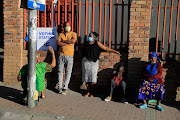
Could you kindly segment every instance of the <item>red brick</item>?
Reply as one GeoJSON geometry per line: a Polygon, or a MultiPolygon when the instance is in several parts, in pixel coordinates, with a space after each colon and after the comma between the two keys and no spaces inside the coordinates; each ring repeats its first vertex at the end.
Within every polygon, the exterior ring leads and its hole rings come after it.
{"type": "Polygon", "coordinates": [[[139,45],[146,46],[150,45],[147,43],[139,43],[139,45]]]}
{"type": "Polygon", "coordinates": [[[141,50],[138,52],[143,53],[149,53],[149,50],[141,50]]]}
{"type": "Polygon", "coordinates": [[[142,54],[136,53],[135,52],[134,57],[142,57],[144,55],[142,54]]]}
{"type": "Polygon", "coordinates": [[[120,56],[115,56],[112,58],[116,59],[120,59],[120,56]]]}
{"type": "Polygon", "coordinates": [[[142,8],[136,8],[136,11],[139,12],[145,12],[146,9],[142,8]]]}
{"type": "MultiPolygon", "coordinates": [[[[141,5],[142,8],[146,8],[150,8],[150,5],[141,5]]],[[[147,10],[148,9],[146,9],[146,10],[147,10]]]]}
{"type": "Polygon", "coordinates": [[[143,16],[136,16],[136,19],[140,20],[139,19],[141,20],[146,18],[143,16]]]}
{"type": "Polygon", "coordinates": [[[142,5],[132,4],[131,7],[134,8],[140,8],[141,6],[142,5]]]}
{"type": "Polygon", "coordinates": [[[130,13],[131,17],[133,15],[140,15],[140,13],[138,12],[132,12],[130,13]]]}
{"type": "Polygon", "coordinates": [[[140,35],[136,34],[130,34],[129,37],[138,37],[140,35]]]}
{"type": "Polygon", "coordinates": [[[150,16],[151,14],[152,13],[142,12],[141,11],[141,15],[146,16],[150,16]]]}
{"type": "Polygon", "coordinates": [[[133,42],[129,42],[129,45],[138,45],[138,43],[133,42]]]}
{"type": "Polygon", "coordinates": [[[137,20],[130,20],[130,23],[139,23],[141,21],[137,20]]]}
{"type": "Polygon", "coordinates": [[[144,35],[142,34],[141,36],[141,33],[139,37],[146,38],[150,37],[148,36],[150,35],[144,35]]]}
{"type": "Polygon", "coordinates": [[[140,23],[150,23],[150,20],[140,20],[140,23]]]}
{"type": "Polygon", "coordinates": [[[136,27],[130,27],[130,30],[138,30],[138,28],[136,27]]]}
{"type": "Polygon", "coordinates": [[[143,5],[147,3],[146,1],[137,1],[136,4],[143,4],[143,5]]]}
{"type": "Polygon", "coordinates": [[[143,49],[143,46],[134,46],[134,49],[139,49],[137,50],[142,49],[143,49]]]}
{"type": "Polygon", "coordinates": [[[141,38],[135,38],[134,41],[144,42],[143,41],[143,39],[141,38]]]}
{"type": "Polygon", "coordinates": [[[101,55],[105,55],[103,56],[108,55],[109,55],[109,52],[102,52],[101,55]]]}
{"type": "Polygon", "coordinates": [[[134,25],[139,27],[140,26],[144,26],[144,23],[137,23],[134,25]]]}
{"type": "Polygon", "coordinates": [[[136,51],[138,50],[129,50],[129,52],[134,53],[138,52],[136,51]]]}
{"type": "Polygon", "coordinates": [[[143,31],[134,31],[135,34],[143,34],[145,32],[143,31]]]}
{"type": "Polygon", "coordinates": [[[113,59],[113,56],[105,56],[106,59],[113,59]]]}

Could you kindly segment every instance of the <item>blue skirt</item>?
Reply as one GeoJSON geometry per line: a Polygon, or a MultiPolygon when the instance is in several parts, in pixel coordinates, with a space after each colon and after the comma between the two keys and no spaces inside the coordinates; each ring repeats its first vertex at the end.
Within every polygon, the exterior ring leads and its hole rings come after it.
{"type": "Polygon", "coordinates": [[[139,92],[138,99],[146,100],[146,99],[150,100],[153,99],[158,100],[162,100],[163,98],[164,92],[165,94],[165,88],[164,90],[163,85],[159,84],[152,83],[147,81],[143,82],[143,83],[140,89],[139,88],[139,92]]]}

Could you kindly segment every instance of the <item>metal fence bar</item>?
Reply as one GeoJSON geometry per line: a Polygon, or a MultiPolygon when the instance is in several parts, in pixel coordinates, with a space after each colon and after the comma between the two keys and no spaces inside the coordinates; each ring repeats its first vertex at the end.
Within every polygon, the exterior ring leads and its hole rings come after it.
{"type": "Polygon", "coordinates": [[[72,0],[72,18],[71,23],[72,21],[71,25],[72,27],[71,26],[73,32],[74,30],[74,0],[72,0]]]}
{"type": "MultiPolygon", "coordinates": [[[[128,25],[126,25],[129,26],[129,21],[130,23],[129,19],[130,21],[130,0],[128,0],[128,25]]],[[[129,42],[129,27],[128,27],[127,32],[127,41],[126,45],[128,48],[129,42]]]]}
{"type": "Polygon", "coordinates": [[[124,31],[123,33],[124,23],[123,25],[124,21],[124,17],[123,19],[124,15],[124,0],[122,0],[122,9],[121,16],[122,14],[121,21],[121,43],[120,47],[122,50],[123,39],[123,35],[124,31]]]}
{"type": "Polygon", "coordinates": [[[176,53],[176,48],[178,36],[178,30],[179,16],[180,4],[180,0],[178,2],[177,18],[176,29],[175,43],[174,52],[174,59],[175,61],[176,53]]]}
{"type": "Polygon", "coordinates": [[[53,5],[53,0],[51,0],[51,27],[53,27],[53,8],[54,10],[53,5]]]}
{"type": "Polygon", "coordinates": [[[88,0],[86,0],[86,7],[85,20],[85,35],[87,35],[87,26],[88,14],[88,0]]]}
{"type": "MultiPolygon", "coordinates": [[[[164,52],[164,47],[165,33],[166,22],[166,18],[167,6],[167,0],[165,0],[165,5],[164,18],[163,29],[163,33],[162,46],[162,53],[164,52]]],[[[163,54],[162,54],[162,58],[163,58],[163,54]]]]}
{"type": "Polygon", "coordinates": [[[60,0],[58,0],[58,25],[60,25],[60,0]]]}
{"type": "MultiPolygon", "coordinates": [[[[78,20],[79,18],[78,25],[78,45],[80,48],[80,38],[81,24],[81,0],[79,0],[79,16],[78,20]]],[[[78,50],[79,50],[79,49],[78,48],[78,50]]]]}
{"type": "Polygon", "coordinates": [[[47,5],[46,6],[47,2],[46,0],[45,1],[45,6],[44,19],[44,27],[46,27],[46,19],[47,11],[46,13],[47,9],[46,11],[47,5]]]}
{"type": "Polygon", "coordinates": [[[67,0],[65,0],[65,22],[67,22],[67,0]]]}
{"type": "MultiPolygon", "coordinates": [[[[118,13],[117,15],[118,10],[117,5],[114,7],[116,7],[115,18],[115,49],[117,49],[117,44],[116,46],[117,42],[117,17],[118,13]]],[[[118,0],[116,0],[116,5],[117,3],[118,5],[118,0]]]]}
{"type": "Polygon", "coordinates": [[[107,10],[106,12],[107,6],[107,0],[105,0],[105,8],[104,21],[104,46],[106,43],[106,18],[107,10]]]}
{"type": "Polygon", "coordinates": [[[112,0],[110,0],[110,4],[109,13],[109,48],[111,48],[111,29],[112,15],[112,0]]]}
{"type": "Polygon", "coordinates": [[[157,25],[157,29],[156,40],[156,53],[158,50],[158,44],[159,30],[159,24],[160,16],[160,12],[161,0],[159,0],[159,4],[158,13],[157,25]]]}
{"type": "Polygon", "coordinates": [[[101,22],[102,18],[101,20],[102,12],[102,0],[100,0],[99,9],[99,42],[101,42],[101,22]]]}
{"type": "Polygon", "coordinates": [[[93,0],[93,4],[92,15],[92,30],[94,33],[94,18],[95,6],[95,0],[93,0]]]}
{"type": "MultiPolygon", "coordinates": [[[[168,50],[168,55],[170,51],[171,35],[172,28],[172,24],[173,10],[173,6],[174,0],[172,0],[171,9],[170,23],[169,37],[168,50]]],[[[169,59],[169,54],[168,57],[169,59]]]]}
{"type": "Polygon", "coordinates": [[[40,22],[39,17],[39,10],[37,10],[37,26],[38,28],[40,23],[38,22],[40,22]]]}

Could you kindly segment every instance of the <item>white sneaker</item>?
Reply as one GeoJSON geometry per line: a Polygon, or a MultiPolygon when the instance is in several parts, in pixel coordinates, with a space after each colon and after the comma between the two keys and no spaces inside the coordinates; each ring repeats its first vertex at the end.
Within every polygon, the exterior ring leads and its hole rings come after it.
{"type": "Polygon", "coordinates": [[[123,98],[122,101],[122,103],[127,104],[129,103],[127,102],[126,99],[123,98]]]}
{"type": "Polygon", "coordinates": [[[62,89],[59,89],[59,94],[62,94],[63,90],[62,92],[62,89]]]}
{"type": "Polygon", "coordinates": [[[109,96],[105,98],[104,101],[108,102],[111,101],[112,98],[109,96]]]}
{"type": "Polygon", "coordinates": [[[67,95],[67,90],[64,90],[64,92],[63,90],[61,94],[63,95],[67,95]]]}

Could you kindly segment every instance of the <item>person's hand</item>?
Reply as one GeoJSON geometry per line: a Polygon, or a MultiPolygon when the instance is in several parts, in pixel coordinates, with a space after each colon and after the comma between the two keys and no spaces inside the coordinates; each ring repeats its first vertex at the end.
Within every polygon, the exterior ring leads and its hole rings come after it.
{"type": "Polygon", "coordinates": [[[114,52],[117,53],[119,56],[120,54],[120,52],[118,51],[114,52]]]}
{"type": "Polygon", "coordinates": [[[54,54],[54,51],[52,47],[50,46],[49,45],[48,50],[52,53],[50,54],[54,54]]]}

